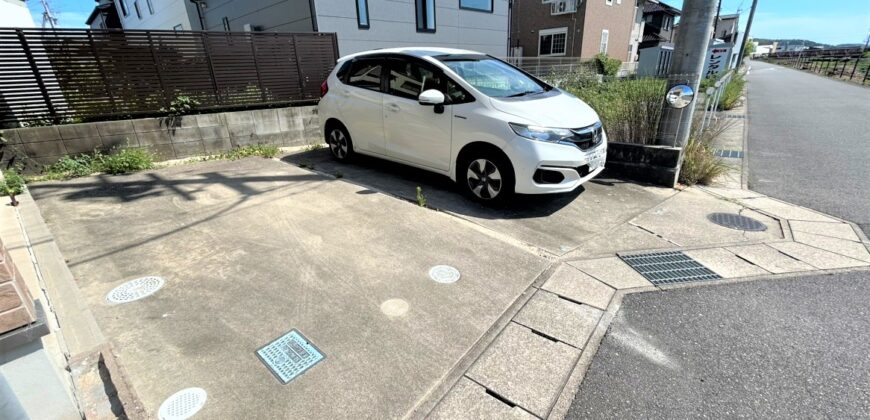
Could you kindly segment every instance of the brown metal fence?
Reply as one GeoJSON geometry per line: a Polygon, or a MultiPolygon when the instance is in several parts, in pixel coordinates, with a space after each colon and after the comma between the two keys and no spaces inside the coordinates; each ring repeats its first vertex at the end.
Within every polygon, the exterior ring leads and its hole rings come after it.
{"type": "Polygon", "coordinates": [[[36,121],[59,122],[65,119],[97,120],[147,114],[160,114],[177,96],[187,96],[200,102],[198,109],[220,109],[276,105],[315,101],[319,96],[319,86],[334,66],[338,52],[335,34],[324,33],[204,32],[197,31],[46,29],[0,28],[0,122],[5,124],[36,121]]]}

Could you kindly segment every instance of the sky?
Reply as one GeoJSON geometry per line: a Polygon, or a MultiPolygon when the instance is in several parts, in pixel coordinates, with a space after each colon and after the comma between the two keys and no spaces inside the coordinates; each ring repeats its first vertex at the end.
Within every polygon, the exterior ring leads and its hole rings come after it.
{"type": "MultiPolygon", "coordinates": [[[[870,32],[870,0],[759,0],[750,36],[759,38],[794,39],[805,39],[828,44],[863,43],[870,32]]],[[[96,2],[92,0],[48,0],[58,20],[61,27],[85,27],[84,23],[96,2]]],[[[722,14],[741,12],[740,25],[745,28],[752,0],[722,0],[722,14]]],[[[42,10],[39,0],[27,0],[35,22],[39,25],[41,21],[42,10]]],[[[668,4],[681,8],[683,0],[663,0],[668,4]]],[[[328,0],[332,1],[349,1],[347,0],[328,0]]]]}

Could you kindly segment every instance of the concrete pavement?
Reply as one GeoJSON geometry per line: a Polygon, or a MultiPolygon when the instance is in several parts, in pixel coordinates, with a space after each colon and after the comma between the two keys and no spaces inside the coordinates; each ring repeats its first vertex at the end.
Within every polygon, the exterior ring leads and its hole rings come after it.
{"type": "Polygon", "coordinates": [[[870,270],[847,272],[633,294],[626,296],[566,418],[864,418],[870,411],[870,342],[866,339],[870,318],[866,303],[870,297],[870,270]]]}
{"type": "Polygon", "coordinates": [[[868,193],[870,144],[867,140],[870,132],[870,89],[788,68],[752,60],[748,79],[749,137],[749,187],[762,193],[852,221],[861,226],[865,233],[870,233],[870,197],[868,193]]]}

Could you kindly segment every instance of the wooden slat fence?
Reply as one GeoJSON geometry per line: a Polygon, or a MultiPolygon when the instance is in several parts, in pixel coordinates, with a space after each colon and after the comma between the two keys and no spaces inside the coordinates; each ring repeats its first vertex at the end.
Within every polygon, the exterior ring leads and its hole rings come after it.
{"type": "Polygon", "coordinates": [[[338,51],[335,33],[215,32],[146,30],[28,29],[0,27],[0,122],[5,125],[35,121],[58,122],[68,118],[90,120],[159,114],[178,96],[188,96],[200,102],[200,109],[221,109],[268,106],[316,101],[319,97],[319,86],[334,66],[338,51]]]}

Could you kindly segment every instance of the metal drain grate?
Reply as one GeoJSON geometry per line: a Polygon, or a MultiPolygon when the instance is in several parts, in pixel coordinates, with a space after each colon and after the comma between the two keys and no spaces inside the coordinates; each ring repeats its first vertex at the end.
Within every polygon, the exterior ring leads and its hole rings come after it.
{"type": "Polygon", "coordinates": [[[720,276],[686,255],[679,251],[671,251],[629,255],[619,255],[622,260],[655,285],[670,284],[703,280],[720,279],[720,276]]]}
{"type": "Polygon", "coordinates": [[[288,383],[324,359],[325,355],[321,352],[300,333],[295,329],[257,350],[256,354],[283,385],[288,383]]]}
{"type": "Polygon", "coordinates": [[[743,151],[731,150],[715,150],[715,156],[727,158],[742,158],[744,157],[744,153],[743,151]]]}
{"type": "Polygon", "coordinates": [[[767,230],[767,226],[759,221],[755,219],[737,214],[729,213],[712,213],[708,215],[708,220],[716,224],[727,228],[746,231],[763,231],[767,230]]]}
{"type": "Polygon", "coordinates": [[[106,299],[109,303],[114,304],[127,303],[141,299],[154,293],[160,289],[165,283],[163,278],[154,276],[150,276],[132,280],[124,283],[114,288],[107,294],[106,299]]]}
{"type": "Polygon", "coordinates": [[[443,265],[439,265],[432,267],[429,271],[429,275],[432,280],[439,283],[447,284],[454,283],[460,279],[460,272],[455,268],[451,266],[443,265]]]}
{"type": "Polygon", "coordinates": [[[184,420],[189,418],[201,410],[207,399],[207,394],[205,390],[200,388],[187,388],[173,394],[162,403],[158,411],[158,416],[160,420],[184,420]]]}

